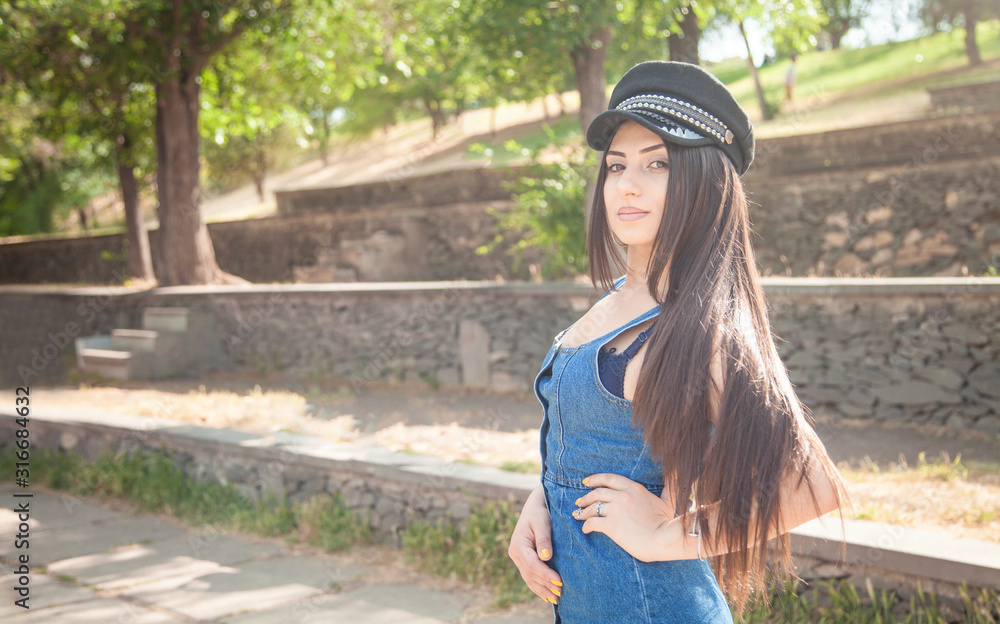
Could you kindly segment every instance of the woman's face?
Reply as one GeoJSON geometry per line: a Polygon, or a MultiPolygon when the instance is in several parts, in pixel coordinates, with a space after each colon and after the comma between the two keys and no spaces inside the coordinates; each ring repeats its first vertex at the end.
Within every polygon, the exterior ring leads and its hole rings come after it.
{"type": "Polygon", "coordinates": [[[604,199],[608,222],[613,232],[623,244],[630,246],[652,246],[664,212],[667,193],[668,171],[668,154],[662,139],[651,131],[632,121],[626,121],[618,129],[609,147],[606,159],[607,173],[604,188],[604,199]]]}

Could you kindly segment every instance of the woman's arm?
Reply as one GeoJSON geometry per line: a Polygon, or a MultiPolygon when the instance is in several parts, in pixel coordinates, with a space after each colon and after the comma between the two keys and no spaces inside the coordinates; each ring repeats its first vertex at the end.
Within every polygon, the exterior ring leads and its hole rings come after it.
{"type": "MultiPolygon", "coordinates": [[[[603,532],[638,559],[645,561],[701,558],[727,553],[726,544],[712,544],[688,535],[694,524],[694,510],[674,518],[674,501],[666,496],[656,497],[643,487],[623,476],[610,474],[598,474],[588,478],[584,483],[596,489],[577,500],[580,510],[573,515],[583,522],[584,533],[603,532]],[[606,502],[602,507],[604,517],[596,517],[596,504],[599,500],[606,502]]],[[[810,442],[806,450],[808,454],[805,477],[801,480],[797,470],[786,473],[778,485],[780,503],[778,520],[780,528],[770,527],[766,538],[770,539],[837,508],[836,490],[821,465],[832,465],[822,444],[808,423],[800,422],[803,437],[810,442]]],[[[709,397],[711,421],[717,425],[724,371],[721,350],[716,351],[710,363],[711,389],[709,397]]],[[[713,535],[718,535],[718,502],[700,507],[698,513],[703,515],[713,535]]],[[[751,511],[749,545],[757,541],[754,518],[751,511]]]]}
{"type": "MultiPolygon", "coordinates": [[[[595,488],[576,502],[581,508],[574,516],[579,520],[583,520],[583,533],[599,532],[604,533],[641,562],[703,558],[727,553],[726,544],[711,545],[709,540],[702,540],[699,553],[699,539],[687,535],[693,526],[695,512],[691,511],[674,518],[674,508],[635,482],[621,475],[603,473],[589,476],[584,483],[595,488]],[[596,515],[597,501],[604,501],[602,518],[596,515]]],[[[816,461],[809,461],[806,476],[800,483],[798,475],[789,474],[781,481],[780,529],[769,527],[768,540],[837,508],[834,487],[816,461]],[[806,481],[812,481],[816,502],[815,506],[806,481]]],[[[718,534],[717,502],[700,508],[698,513],[704,515],[713,535],[718,534]]],[[[756,532],[748,535],[748,543],[753,544],[757,539],[756,532]]],[[[752,517],[749,524],[752,531],[755,524],[752,517]]]]}
{"type": "Polygon", "coordinates": [[[561,593],[561,576],[544,563],[552,557],[551,520],[544,499],[544,493],[540,483],[532,492],[527,499],[511,537],[508,554],[517,567],[523,579],[531,591],[552,604],[556,604],[561,593]]]}

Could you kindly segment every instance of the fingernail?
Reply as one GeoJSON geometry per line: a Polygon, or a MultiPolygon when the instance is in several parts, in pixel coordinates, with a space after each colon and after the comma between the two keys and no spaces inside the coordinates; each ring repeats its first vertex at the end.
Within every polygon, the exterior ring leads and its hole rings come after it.
{"type": "Polygon", "coordinates": [[[578,510],[573,511],[572,514],[573,517],[578,517],[580,512],[579,508],[578,510]]]}
{"type": "Polygon", "coordinates": [[[580,505],[580,501],[582,498],[583,497],[576,499],[575,504],[579,507],[580,505]]]}
{"type": "Polygon", "coordinates": [[[587,485],[588,481],[590,477],[588,477],[582,480],[583,484],[587,485]]]}
{"type": "Polygon", "coordinates": [[[553,588],[549,590],[557,596],[560,596],[561,598],[561,591],[557,589],[553,588]]]}
{"type": "Polygon", "coordinates": [[[551,579],[551,583],[560,587],[564,586],[563,585],[563,583],[559,580],[555,579],[551,579]]]}
{"type": "Polygon", "coordinates": [[[556,604],[556,602],[554,599],[547,597],[546,597],[543,599],[552,604],[556,604]]]}
{"type": "Polygon", "coordinates": [[[546,559],[550,557],[550,551],[547,549],[543,549],[541,553],[541,558],[546,559]]]}

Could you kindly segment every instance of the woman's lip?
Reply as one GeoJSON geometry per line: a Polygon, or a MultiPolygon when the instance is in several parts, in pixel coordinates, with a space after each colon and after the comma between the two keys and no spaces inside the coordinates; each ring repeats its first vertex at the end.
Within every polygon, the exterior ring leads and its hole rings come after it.
{"type": "Polygon", "coordinates": [[[627,221],[638,220],[643,218],[650,213],[642,211],[636,211],[634,212],[619,212],[618,216],[620,221],[627,221]]]}
{"type": "Polygon", "coordinates": [[[637,209],[631,208],[622,208],[618,210],[618,215],[637,214],[645,214],[649,211],[642,211],[637,209]]]}

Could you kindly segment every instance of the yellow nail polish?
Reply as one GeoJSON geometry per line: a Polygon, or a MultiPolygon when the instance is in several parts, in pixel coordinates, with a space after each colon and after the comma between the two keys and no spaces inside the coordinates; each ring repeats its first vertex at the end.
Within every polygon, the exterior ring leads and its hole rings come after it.
{"type": "Polygon", "coordinates": [[[582,497],[576,500],[575,503],[579,508],[580,505],[580,501],[582,497]]]}
{"type": "Polygon", "coordinates": [[[587,485],[588,481],[590,477],[586,477],[588,478],[583,479],[583,481],[582,481],[584,485],[587,485]]]}
{"type": "Polygon", "coordinates": [[[555,595],[561,597],[561,593],[560,590],[554,588],[549,591],[552,591],[555,595]]]}
{"type": "Polygon", "coordinates": [[[559,580],[553,579],[552,578],[551,583],[560,587],[564,586],[563,585],[563,583],[559,580]]]}
{"type": "Polygon", "coordinates": [[[545,559],[549,558],[551,552],[547,549],[543,549],[541,553],[541,558],[545,559]]]}
{"type": "Polygon", "coordinates": [[[548,597],[545,597],[544,600],[552,604],[556,604],[556,602],[552,599],[548,597]]]}

